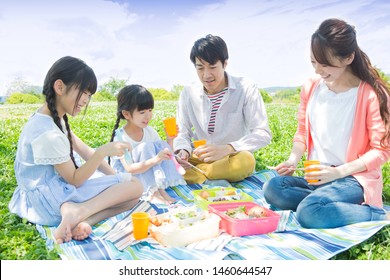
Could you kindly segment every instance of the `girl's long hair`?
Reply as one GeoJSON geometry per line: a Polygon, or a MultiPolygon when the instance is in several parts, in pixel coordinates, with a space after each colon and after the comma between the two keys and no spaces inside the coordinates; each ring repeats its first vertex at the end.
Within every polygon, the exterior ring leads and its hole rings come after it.
{"type": "Polygon", "coordinates": [[[379,101],[381,117],[385,125],[385,133],[381,140],[381,145],[384,147],[388,147],[390,138],[390,117],[388,101],[390,93],[390,87],[388,83],[382,79],[378,72],[372,65],[368,56],[358,47],[355,28],[344,21],[339,19],[328,19],[321,23],[317,31],[312,36],[311,45],[311,49],[315,58],[319,63],[332,66],[329,60],[331,55],[341,58],[347,58],[354,54],[355,56],[353,61],[350,66],[352,73],[362,80],[371,85],[375,91],[379,101]]]}
{"type": "MultiPolygon", "coordinates": [[[[154,100],[152,94],[144,87],[140,85],[135,84],[133,85],[129,85],[122,88],[119,92],[117,98],[117,117],[111,137],[110,142],[112,142],[115,136],[117,130],[119,126],[121,120],[126,118],[122,115],[122,111],[128,111],[132,116],[135,110],[141,111],[154,108],[154,100]]],[[[110,158],[108,158],[108,162],[110,165],[110,158]]]]}
{"type": "MultiPolygon", "coordinates": [[[[79,100],[84,92],[95,93],[97,89],[97,79],[92,69],[83,61],[77,58],[67,56],[61,58],[55,62],[49,70],[45,78],[43,88],[43,94],[45,97],[48,108],[55,123],[61,131],[65,133],[61,124],[61,120],[56,109],[56,94],[54,88],[55,81],[60,80],[65,84],[68,90],[72,88],[77,88],[79,92],[74,105],[74,109],[76,109],[79,100]]],[[[66,127],[68,139],[70,143],[70,156],[76,168],[78,168],[73,154],[72,137],[67,115],[65,114],[63,118],[66,127]]]]}

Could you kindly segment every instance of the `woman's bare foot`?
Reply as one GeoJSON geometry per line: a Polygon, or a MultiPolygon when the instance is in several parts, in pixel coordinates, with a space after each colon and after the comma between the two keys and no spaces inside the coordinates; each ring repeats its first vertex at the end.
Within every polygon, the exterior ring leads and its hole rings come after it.
{"type": "Polygon", "coordinates": [[[164,199],[164,200],[168,202],[168,204],[171,204],[177,201],[169,195],[164,189],[159,189],[160,196],[161,195],[164,199]]]}
{"type": "Polygon", "coordinates": [[[72,236],[73,239],[76,240],[80,241],[86,239],[92,232],[92,227],[86,222],[81,222],[74,228],[73,228],[71,232],[72,236]]]}
{"type": "Polygon", "coordinates": [[[80,222],[82,220],[81,215],[82,210],[76,203],[70,202],[66,202],[62,204],[61,209],[62,220],[57,228],[54,233],[54,237],[56,241],[56,243],[61,244],[72,240],[72,231],[80,222]]]}

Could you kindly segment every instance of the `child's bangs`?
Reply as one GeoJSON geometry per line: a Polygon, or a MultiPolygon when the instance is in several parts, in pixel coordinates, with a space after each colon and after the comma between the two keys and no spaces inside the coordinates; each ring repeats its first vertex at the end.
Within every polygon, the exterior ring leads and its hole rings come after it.
{"type": "Polygon", "coordinates": [[[87,92],[91,94],[95,93],[97,89],[97,79],[92,69],[88,67],[83,69],[79,71],[78,72],[71,86],[74,86],[79,89],[80,92],[87,92]]]}
{"type": "Polygon", "coordinates": [[[152,95],[147,91],[144,92],[144,93],[137,96],[137,100],[136,104],[138,104],[137,109],[139,111],[151,109],[154,109],[154,100],[152,95]]]}

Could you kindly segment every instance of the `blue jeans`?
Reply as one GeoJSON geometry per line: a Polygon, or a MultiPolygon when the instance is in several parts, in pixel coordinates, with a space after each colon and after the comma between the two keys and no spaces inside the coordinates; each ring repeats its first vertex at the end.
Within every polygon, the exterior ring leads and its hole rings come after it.
{"type": "Polygon", "coordinates": [[[333,228],[360,222],[379,220],[386,220],[386,213],[384,209],[364,204],[364,194],[363,189],[359,182],[352,176],[348,176],[319,186],[311,186],[303,177],[285,176],[279,176],[271,179],[265,183],[263,187],[265,199],[272,207],[284,210],[291,210],[296,211],[298,220],[303,227],[310,228],[333,228]]]}

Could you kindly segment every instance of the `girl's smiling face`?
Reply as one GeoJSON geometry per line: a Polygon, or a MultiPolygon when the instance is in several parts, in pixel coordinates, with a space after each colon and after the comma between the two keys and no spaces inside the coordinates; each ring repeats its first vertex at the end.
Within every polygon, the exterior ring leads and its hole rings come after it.
{"type": "Polygon", "coordinates": [[[153,109],[149,109],[141,110],[136,109],[132,114],[133,115],[129,114],[126,116],[124,116],[136,126],[142,128],[146,128],[148,125],[153,116],[153,109]]]}
{"type": "Polygon", "coordinates": [[[73,86],[68,88],[61,80],[57,80],[54,84],[57,95],[57,101],[56,99],[57,107],[57,112],[61,118],[64,114],[72,115],[70,116],[75,116],[80,113],[82,108],[86,106],[89,102],[91,97],[91,93],[87,92],[88,91],[83,92],[78,100],[78,96],[80,92],[79,88],[73,86]]]}

